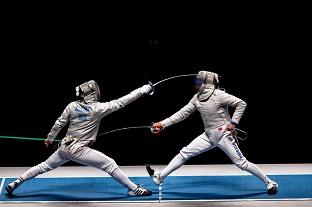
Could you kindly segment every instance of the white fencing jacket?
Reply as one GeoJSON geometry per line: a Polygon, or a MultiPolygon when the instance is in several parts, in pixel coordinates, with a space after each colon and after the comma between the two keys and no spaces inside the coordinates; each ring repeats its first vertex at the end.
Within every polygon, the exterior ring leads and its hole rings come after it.
{"type": "Polygon", "coordinates": [[[238,124],[244,112],[246,107],[246,103],[242,100],[236,97],[218,89],[216,89],[211,96],[207,101],[201,102],[198,99],[198,94],[195,94],[188,104],[186,105],[177,112],[168,118],[167,118],[160,122],[163,127],[167,127],[177,123],[185,119],[197,109],[200,113],[203,121],[205,130],[208,131],[225,125],[231,122],[238,124]],[[232,119],[228,111],[228,106],[235,107],[235,110],[233,114],[232,119]]]}
{"type": "Polygon", "coordinates": [[[95,142],[99,128],[101,119],[109,114],[122,108],[128,104],[134,101],[140,97],[148,92],[146,86],[143,86],[122,97],[118,99],[107,102],[99,102],[95,101],[88,104],[83,101],[74,101],[67,105],[67,106],[61,115],[56,121],[49,134],[48,135],[48,140],[53,141],[62,128],[69,122],[69,126],[66,135],[67,136],[72,136],[80,146],[88,146],[95,142]]]}

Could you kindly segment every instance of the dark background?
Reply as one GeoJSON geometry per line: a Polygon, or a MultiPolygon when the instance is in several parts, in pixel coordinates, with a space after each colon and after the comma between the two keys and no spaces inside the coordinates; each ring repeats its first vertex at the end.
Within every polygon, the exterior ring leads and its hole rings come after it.
{"type": "MultiPolygon", "coordinates": [[[[190,73],[196,73],[200,70],[211,70],[221,75],[221,86],[227,92],[239,97],[247,102],[247,108],[239,126],[248,132],[249,137],[239,145],[244,155],[253,163],[305,163],[312,162],[309,141],[311,137],[309,130],[310,76],[307,75],[311,67],[311,47],[305,13],[296,14],[274,10],[267,10],[260,12],[250,9],[245,13],[230,14],[222,10],[216,15],[210,15],[211,9],[198,12],[192,9],[176,13],[171,10],[164,12],[158,10],[140,9],[139,12],[118,10],[108,15],[106,7],[105,11],[90,11],[86,14],[84,10],[68,13],[60,11],[48,12],[44,10],[33,12],[23,12],[11,9],[2,21],[1,101],[1,112],[0,135],[45,138],[55,121],[69,102],[75,100],[75,86],[91,79],[98,81],[101,91],[101,101],[107,101],[118,98],[145,84],[149,81],[155,82],[171,76],[190,73]]],[[[145,129],[130,130],[99,137],[93,147],[111,157],[120,165],[167,164],[182,148],[204,131],[199,113],[195,112],[186,120],[165,130],[157,137],[145,129]]],[[[192,78],[186,77],[169,81],[156,86],[154,96],[146,96],[103,119],[99,133],[125,126],[148,125],[153,121],[159,121],[169,116],[188,103],[194,93],[192,78]]],[[[32,166],[45,160],[54,150],[45,148],[42,141],[34,141],[0,139],[0,166],[32,166]]],[[[188,161],[187,164],[215,164],[232,163],[220,149],[214,149],[188,161]]],[[[65,134],[62,130],[58,139],[65,134]]]]}

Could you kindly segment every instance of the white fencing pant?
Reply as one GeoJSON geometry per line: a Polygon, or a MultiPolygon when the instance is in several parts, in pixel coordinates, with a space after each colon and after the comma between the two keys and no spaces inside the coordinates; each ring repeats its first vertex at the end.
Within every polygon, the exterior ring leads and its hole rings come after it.
{"type": "Polygon", "coordinates": [[[25,181],[34,177],[40,174],[47,172],[56,168],[62,165],[71,160],[78,163],[85,165],[91,166],[97,168],[106,172],[110,175],[116,180],[123,185],[132,190],[138,186],[131,182],[128,178],[119,167],[113,159],[96,150],[92,149],[88,147],[81,147],[77,149],[63,145],[61,145],[59,149],[50,156],[46,161],[39,164],[31,168],[20,177],[25,181]]]}
{"type": "Polygon", "coordinates": [[[164,178],[183,165],[190,158],[207,151],[215,147],[218,147],[224,151],[236,166],[237,166],[241,169],[246,171],[256,176],[261,179],[264,183],[268,183],[270,180],[262,171],[260,168],[246,159],[241,152],[234,138],[229,131],[221,132],[219,137],[218,134],[212,134],[217,136],[209,137],[206,132],[200,135],[196,138],[188,145],[180,150],[180,153],[174,157],[168,165],[161,172],[161,177],[164,178]]]}

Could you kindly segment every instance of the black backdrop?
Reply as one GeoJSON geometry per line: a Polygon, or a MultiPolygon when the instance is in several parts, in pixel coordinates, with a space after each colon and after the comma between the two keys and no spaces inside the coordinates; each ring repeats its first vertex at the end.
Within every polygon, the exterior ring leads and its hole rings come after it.
{"type": "MultiPolygon", "coordinates": [[[[90,79],[98,81],[102,93],[101,101],[108,101],[126,94],[150,81],[154,82],[175,75],[197,72],[202,69],[215,71],[221,75],[221,86],[228,92],[241,98],[247,102],[247,108],[239,126],[250,134],[247,140],[240,142],[240,147],[245,156],[251,161],[257,163],[303,163],[312,161],[309,151],[309,121],[305,121],[309,116],[309,89],[307,72],[310,68],[308,50],[307,31],[300,23],[289,21],[292,17],[276,18],[243,18],[238,20],[231,18],[224,20],[202,16],[197,19],[184,16],[169,18],[163,18],[159,15],[133,17],[129,14],[121,17],[116,14],[108,18],[97,16],[67,16],[63,18],[52,16],[26,14],[20,15],[15,13],[7,18],[3,26],[1,80],[1,122],[0,135],[44,138],[67,104],[75,99],[75,86],[90,79]]],[[[100,137],[92,147],[111,157],[120,165],[167,164],[181,148],[190,142],[203,131],[203,124],[197,111],[186,120],[163,131],[161,135],[155,136],[145,129],[128,130],[100,137]]],[[[187,77],[166,82],[157,86],[153,96],[145,96],[122,109],[106,117],[102,121],[99,133],[121,127],[143,125],[166,118],[185,105],[194,94],[192,78],[187,77]]],[[[54,150],[45,148],[42,142],[17,140],[0,139],[0,166],[32,166],[45,160],[54,150]]],[[[231,163],[225,154],[217,148],[189,160],[188,164],[231,163]]],[[[64,130],[58,135],[63,136],[64,130]]]]}

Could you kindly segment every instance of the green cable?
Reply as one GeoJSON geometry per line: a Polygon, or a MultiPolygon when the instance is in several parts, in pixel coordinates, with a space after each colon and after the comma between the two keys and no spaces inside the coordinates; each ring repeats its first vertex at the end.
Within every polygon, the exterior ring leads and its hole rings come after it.
{"type": "MultiPolygon", "coordinates": [[[[43,141],[47,139],[43,138],[37,138],[23,137],[8,136],[0,136],[0,138],[5,139],[11,139],[24,140],[28,140],[43,141]]],[[[60,142],[62,140],[55,139],[54,141],[56,142],[60,142]]]]}

